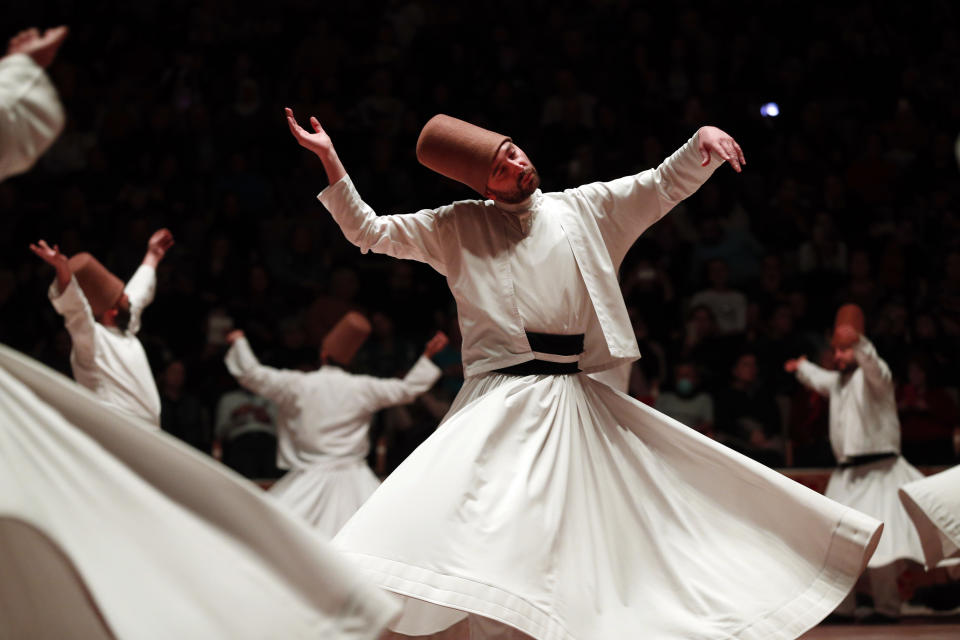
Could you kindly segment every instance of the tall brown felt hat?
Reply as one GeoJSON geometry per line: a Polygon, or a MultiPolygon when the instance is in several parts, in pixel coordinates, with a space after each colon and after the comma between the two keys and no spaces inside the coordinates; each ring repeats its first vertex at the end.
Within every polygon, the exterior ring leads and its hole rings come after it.
{"type": "Polygon", "coordinates": [[[511,138],[443,114],[438,114],[429,120],[422,130],[417,143],[416,154],[420,163],[436,172],[465,184],[485,196],[488,178],[499,148],[511,138]]]}
{"type": "Polygon", "coordinates": [[[836,334],[836,329],[841,326],[850,326],[859,334],[863,334],[865,327],[865,320],[863,311],[857,304],[845,304],[838,309],[834,325],[834,335],[832,339],[833,346],[839,346],[839,340],[836,334]]]}
{"type": "Polygon", "coordinates": [[[321,346],[322,352],[335,362],[342,365],[349,365],[356,353],[366,340],[371,332],[371,325],[368,319],[358,312],[352,311],[344,315],[323,339],[321,346]]]}
{"type": "Polygon", "coordinates": [[[94,257],[90,253],[83,252],[73,255],[68,261],[68,266],[79,284],[92,310],[94,317],[98,318],[114,306],[124,293],[124,283],[107,269],[94,257]]]}

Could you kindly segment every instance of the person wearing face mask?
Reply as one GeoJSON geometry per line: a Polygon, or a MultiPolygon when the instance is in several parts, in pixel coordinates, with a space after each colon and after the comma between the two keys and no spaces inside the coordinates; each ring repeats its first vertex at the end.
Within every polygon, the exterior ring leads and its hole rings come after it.
{"type": "MultiPolygon", "coordinates": [[[[899,617],[901,603],[896,581],[905,561],[923,563],[924,557],[919,538],[898,496],[899,487],[925,476],[901,456],[901,433],[892,374],[889,367],[863,333],[865,324],[864,314],[858,305],[845,304],[837,311],[832,341],[835,371],[828,371],[810,362],[804,357],[788,360],[784,367],[787,372],[795,373],[799,382],[829,399],[829,439],[838,466],[832,473],[825,492],[828,497],[882,520],[885,524],[876,552],[869,561],[866,576],[874,602],[873,616],[882,619],[899,617]]],[[[856,607],[853,592],[836,610],[839,615],[852,616],[856,607]]]]}
{"type": "Polygon", "coordinates": [[[52,248],[43,240],[29,246],[32,252],[56,269],[56,277],[49,290],[49,297],[54,307],[64,318],[65,325],[72,339],[71,364],[76,381],[96,394],[105,405],[119,412],[139,418],[152,428],[160,429],[160,397],[146,354],[137,336],[143,311],[153,301],[156,285],[156,269],[174,242],[170,230],[160,229],[151,236],[142,264],[126,285],[89,253],[79,253],[68,259],[55,244],[52,248]]]}
{"type": "Polygon", "coordinates": [[[696,365],[692,362],[683,361],[677,364],[674,369],[674,383],[673,390],[660,393],[656,401],[655,408],[685,425],[709,436],[713,437],[714,410],[713,400],[709,394],[699,390],[699,376],[696,365]]]}

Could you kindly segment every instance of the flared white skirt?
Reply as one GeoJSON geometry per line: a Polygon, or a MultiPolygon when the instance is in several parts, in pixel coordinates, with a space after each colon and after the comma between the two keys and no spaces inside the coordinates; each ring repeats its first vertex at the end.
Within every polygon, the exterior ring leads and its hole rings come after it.
{"type": "Polygon", "coordinates": [[[899,487],[925,476],[900,456],[866,464],[833,470],[825,492],[827,497],[884,522],[884,529],[876,550],[869,562],[869,568],[883,567],[898,560],[911,560],[921,564],[924,560],[922,548],[919,537],[909,517],[898,496],[899,487]]]}
{"type": "Polygon", "coordinates": [[[924,551],[925,561],[928,568],[934,567],[946,560],[955,560],[960,557],[960,465],[940,473],[908,483],[900,488],[899,495],[916,529],[924,551]]]}
{"type": "Polygon", "coordinates": [[[297,516],[311,524],[324,539],[331,539],[377,488],[380,482],[363,459],[334,461],[306,469],[289,471],[270,488],[269,493],[297,516]]]}
{"type": "Polygon", "coordinates": [[[402,596],[404,610],[392,629],[407,635],[424,635],[443,629],[470,613],[493,619],[541,640],[584,640],[630,638],[796,638],[832,611],[857,580],[878,541],[882,523],[826,498],[585,375],[515,377],[493,373],[468,380],[443,425],[394,472],[337,535],[334,543],[384,588],[402,596]]]}

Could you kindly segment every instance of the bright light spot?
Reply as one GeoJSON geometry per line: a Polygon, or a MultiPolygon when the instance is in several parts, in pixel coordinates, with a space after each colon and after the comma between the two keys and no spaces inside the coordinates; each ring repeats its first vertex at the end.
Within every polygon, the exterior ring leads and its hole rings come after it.
{"type": "Polygon", "coordinates": [[[763,117],[775,117],[779,115],[780,111],[779,106],[774,102],[770,102],[761,106],[760,112],[763,117]]]}

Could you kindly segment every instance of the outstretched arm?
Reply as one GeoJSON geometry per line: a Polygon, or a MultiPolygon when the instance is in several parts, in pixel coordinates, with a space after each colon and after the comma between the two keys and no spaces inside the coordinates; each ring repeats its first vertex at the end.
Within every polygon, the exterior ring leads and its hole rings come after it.
{"type": "Polygon", "coordinates": [[[6,55],[0,58],[0,179],[27,171],[62,131],[66,118],[54,87],[44,70],[53,60],[67,33],[67,27],[57,27],[41,34],[35,28],[23,31],[10,40],[6,55]]]}
{"type": "Polygon", "coordinates": [[[31,244],[30,248],[33,253],[55,268],[57,274],[54,283],[50,286],[48,294],[54,307],[64,318],[65,326],[71,337],[74,354],[81,363],[88,364],[93,362],[95,351],[95,321],[93,313],[87,300],[70,270],[66,256],[59,251],[58,244],[51,247],[42,239],[36,244],[31,244]]]}
{"type": "Polygon", "coordinates": [[[423,354],[403,379],[385,379],[366,376],[361,376],[367,383],[364,387],[363,392],[366,396],[372,410],[410,403],[418,396],[430,389],[440,377],[442,372],[430,359],[445,347],[449,341],[447,336],[442,332],[437,332],[426,345],[423,354]]]}
{"type": "Polygon", "coordinates": [[[571,192],[585,197],[601,231],[605,243],[616,267],[639,236],[680,202],[694,193],[722,163],[728,162],[735,171],[740,172],[745,159],[739,146],[729,134],[715,127],[703,126],[687,142],[655,168],[607,182],[600,182],[584,185],[571,192]]]}
{"type": "Polygon", "coordinates": [[[229,371],[237,380],[240,385],[252,392],[272,401],[283,411],[292,411],[296,404],[295,381],[304,375],[300,371],[282,370],[262,365],[254,354],[242,330],[233,330],[227,334],[226,339],[231,346],[225,357],[225,363],[229,371]]]}
{"type": "Polygon", "coordinates": [[[836,380],[837,373],[822,368],[808,361],[806,357],[802,356],[796,359],[792,359],[787,361],[784,366],[785,371],[796,374],[798,381],[805,386],[824,396],[829,396],[832,387],[836,380]]]}
{"type": "Polygon", "coordinates": [[[148,241],[148,246],[141,265],[125,286],[125,292],[128,297],[131,318],[127,330],[134,334],[139,331],[142,313],[153,300],[155,295],[157,279],[156,274],[156,269],[174,243],[173,236],[168,229],[163,228],[155,232],[148,241]]]}
{"type": "Polygon", "coordinates": [[[346,171],[338,156],[329,136],[323,129],[316,117],[310,116],[310,123],[314,131],[312,133],[304,129],[296,122],[292,109],[285,108],[287,122],[291,132],[299,144],[317,155],[323,166],[329,182],[332,186],[346,175],[346,171]]]}
{"type": "Polygon", "coordinates": [[[330,185],[318,197],[331,214],[348,241],[359,247],[362,252],[372,251],[403,259],[412,259],[429,264],[440,273],[445,273],[443,254],[443,244],[436,211],[426,210],[411,214],[379,216],[361,199],[338,157],[330,139],[315,117],[310,118],[314,133],[308,132],[297,123],[292,110],[287,107],[286,116],[291,133],[300,145],[316,154],[323,164],[330,185]]]}

